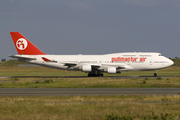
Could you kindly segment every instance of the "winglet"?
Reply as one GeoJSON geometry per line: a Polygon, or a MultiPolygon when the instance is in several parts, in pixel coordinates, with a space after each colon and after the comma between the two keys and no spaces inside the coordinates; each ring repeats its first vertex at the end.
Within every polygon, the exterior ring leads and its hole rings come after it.
{"type": "Polygon", "coordinates": [[[34,45],[26,38],[20,33],[18,32],[10,32],[11,35],[13,40],[18,53],[18,54],[31,55],[46,55],[34,45]]]}

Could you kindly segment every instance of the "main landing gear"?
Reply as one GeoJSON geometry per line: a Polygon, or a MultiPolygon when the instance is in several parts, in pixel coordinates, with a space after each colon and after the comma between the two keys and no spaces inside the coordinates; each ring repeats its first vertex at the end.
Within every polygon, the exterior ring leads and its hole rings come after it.
{"type": "Polygon", "coordinates": [[[158,76],[157,75],[157,71],[159,70],[155,70],[154,77],[158,76]]]}
{"type": "Polygon", "coordinates": [[[104,75],[102,73],[98,72],[89,72],[88,75],[88,77],[102,77],[104,75]]]}

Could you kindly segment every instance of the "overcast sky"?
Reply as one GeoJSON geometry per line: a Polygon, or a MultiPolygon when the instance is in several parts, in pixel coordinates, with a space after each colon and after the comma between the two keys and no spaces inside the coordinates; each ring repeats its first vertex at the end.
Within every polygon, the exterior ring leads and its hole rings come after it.
{"type": "Polygon", "coordinates": [[[168,57],[180,57],[180,0],[0,0],[0,59],[4,58],[9,59],[7,55],[17,54],[15,47],[9,32],[16,31],[20,32],[22,34],[34,44],[42,51],[47,54],[63,54],[61,55],[70,54],[103,54],[125,52],[159,52],[168,57]]]}

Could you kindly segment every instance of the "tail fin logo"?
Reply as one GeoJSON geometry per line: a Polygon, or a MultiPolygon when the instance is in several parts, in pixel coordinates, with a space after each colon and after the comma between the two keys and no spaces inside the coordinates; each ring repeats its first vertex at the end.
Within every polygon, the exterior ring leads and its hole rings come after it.
{"type": "Polygon", "coordinates": [[[23,39],[25,38],[21,38],[19,39],[18,39],[16,43],[16,47],[20,50],[25,50],[26,49],[28,44],[27,40],[23,39]]]}

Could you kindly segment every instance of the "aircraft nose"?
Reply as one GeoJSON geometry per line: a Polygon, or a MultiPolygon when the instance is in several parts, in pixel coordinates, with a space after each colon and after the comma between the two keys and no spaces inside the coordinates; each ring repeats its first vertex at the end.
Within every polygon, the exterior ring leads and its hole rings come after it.
{"type": "Polygon", "coordinates": [[[173,65],[174,63],[171,59],[170,61],[170,65],[173,65]]]}
{"type": "Polygon", "coordinates": [[[174,63],[172,60],[168,59],[168,62],[169,66],[173,65],[174,63]]]}

